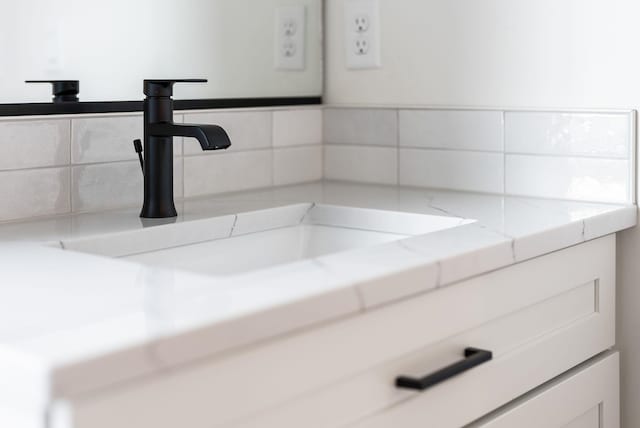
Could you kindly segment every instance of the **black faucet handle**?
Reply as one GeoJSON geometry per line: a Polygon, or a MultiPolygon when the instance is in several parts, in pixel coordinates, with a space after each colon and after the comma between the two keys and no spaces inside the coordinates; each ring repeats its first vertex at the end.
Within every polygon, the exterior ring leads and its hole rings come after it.
{"type": "Polygon", "coordinates": [[[143,171],[144,174],[144,159],[142,154],[143,150],[143,145],[141,140],[136,138],[133,142],[135,152],[137,153],[142,171],[143,171]]]}
{"type": "Polygon", "coordinates": [[[176,83],[207,83],[208,79],[145,79],[143,88],[145,96],[156,97],[171,97],[173,94],[173,85],[176,83]]]}
{"type": "Polygon", "coordinates": [[[75,102],[79,101],[78,95],[79,93],[79,80],[26,80],[25,83],[45,83],[52,84],[53,103],[75,102]]]}

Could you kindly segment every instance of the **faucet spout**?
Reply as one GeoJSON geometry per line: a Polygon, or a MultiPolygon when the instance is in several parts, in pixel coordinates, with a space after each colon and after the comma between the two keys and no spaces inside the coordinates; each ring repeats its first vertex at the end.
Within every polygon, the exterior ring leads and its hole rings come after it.
{"type": "Polygon", "coordinates": [[[164,123],[155,123],[149,125],[149,134],[158,137],[187,137],[196,138],[199,142],[203,150],[216,150],[227,149],[232,145],[229,137],[225,130],[221,127],[216,125],[202,125],[186,124],[164,123]]]}

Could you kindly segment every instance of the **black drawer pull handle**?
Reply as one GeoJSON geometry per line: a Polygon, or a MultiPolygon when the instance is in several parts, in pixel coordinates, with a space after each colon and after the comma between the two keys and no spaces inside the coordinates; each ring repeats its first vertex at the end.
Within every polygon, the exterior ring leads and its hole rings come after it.
{"type": "Polygon", "coordinates": [[[396,377],[396,387],[423,391],[435,385],[473,368],[491,360],[492,358],[492,352],[475,348],[466,348],[464,352],[465,359],[456,363],[452,364],[422,378],[415,378],[404,376],[396,377]]]}

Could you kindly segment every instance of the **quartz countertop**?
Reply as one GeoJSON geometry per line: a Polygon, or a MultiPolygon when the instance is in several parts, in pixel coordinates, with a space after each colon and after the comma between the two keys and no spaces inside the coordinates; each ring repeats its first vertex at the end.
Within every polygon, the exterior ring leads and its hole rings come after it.
{"type": "Polygon", "coordinates": [[[0,405],[24,407],[44,406],[57,398],[83,394],[271,338],[349,316],[435,290],[487,272],[635,226],[637,206],[550,200],[448,191],[322,181],[314,183],[220,195],[178,202],[179,223],[299,203],[317,203],[453,217],[461,219],[459,227],[229,277],[214,277],[172,269],[144,266],[133,262],[62,250],[64,241],[140,230],[154,224],[138,219],[138,209],[72,215],[0,225],[0,258],[2,265],[0,293],[0,405]],[[474,223],[464,224],[464,219],[474,219],[474,223]]]}

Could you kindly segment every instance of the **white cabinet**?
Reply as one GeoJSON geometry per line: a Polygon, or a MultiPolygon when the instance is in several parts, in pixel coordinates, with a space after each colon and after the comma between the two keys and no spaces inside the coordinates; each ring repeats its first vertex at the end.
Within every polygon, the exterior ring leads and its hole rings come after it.
{"type": "Polygon", "coordinates": [[[619,353],[608,353],[574,370],[531,393],[468,427],[469,428],[579,428],[620,428],[619,405],[619,353]]]}
{"type": "Polygon", "coordinates": [[[434,426],[440,428],[465,426],[608,349],[614,345],[615,237],[609,236],[516,265],[333,323],[186,366],[152,377],[84,396],[66,397],[52,406],[52,428],[174,428],[178,426],[193,428],[334,428],[343,427],[374,428],[434,426]],[[420,377],[461,359],[466,347],[486,349],[494,353],[491,360],[421,392],[396,388],[395,379],[400,375],[420,377]]]}

